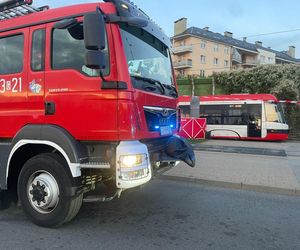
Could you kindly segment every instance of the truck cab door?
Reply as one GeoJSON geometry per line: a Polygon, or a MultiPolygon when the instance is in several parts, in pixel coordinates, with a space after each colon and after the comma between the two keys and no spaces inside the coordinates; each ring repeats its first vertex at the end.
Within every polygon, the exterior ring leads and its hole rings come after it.
{"type": "MultiPolygon", "coordinates": [[[[45,96],[46,110],[45,123],[52,124],[64,128],[77,139],[86,140],[116,140],[118,135],[117,124],[117,104],[118,94],[117,89],[110,88],[105,90],[102,86],[102,80],[99,73],[95,70],[90,69],[85,66],[85,58],[86,50],[83,35],[83,18],[78,18],[78,23],[66,28],[56,28],[55,23],[51,23],[47,24],[47,52],[46,58],[50,58],[46,62],[45,87],[45,96]]],[[[105,79],[110,82],[114,77],[110,67],[105,74],[105,79]]],[[[110,30],[107,30],[109,44],[112,44],[110,30]]],[[[113,64],[111,60],[110,53],[107,53],[111,66],[113,64]]]]}
{"type": "Polygon", "coordinates": [[[30,119],[29,123],[34,124],[43,124],[45,116],[44,99],[44,92],[45,70],[45,40],[46,34],[45,25],[38,26],[30,27],[30,34],[29,38],[30,42],[28,59],[29,57],[27,68],[28,66],[28,108],[30,119]]]}

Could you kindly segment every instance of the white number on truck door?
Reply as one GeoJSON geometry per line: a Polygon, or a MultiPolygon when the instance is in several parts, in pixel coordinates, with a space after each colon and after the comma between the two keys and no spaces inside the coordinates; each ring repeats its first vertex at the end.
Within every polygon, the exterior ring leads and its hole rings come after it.
{"type": "Polygon", "coordinates": [[[5,93],[6,87],[6,81],[3,79],[1,79],[0,82],[0,87],[1,85],[0,92],[1,93],[5,93]]]}
{"type": "Polygon", "coordinates": [[[0,79],[0,93],[3,93],[1,94],[8,92],[17,93],[22,92],[22,78],[13,78],[10,80],[0,79]]]}

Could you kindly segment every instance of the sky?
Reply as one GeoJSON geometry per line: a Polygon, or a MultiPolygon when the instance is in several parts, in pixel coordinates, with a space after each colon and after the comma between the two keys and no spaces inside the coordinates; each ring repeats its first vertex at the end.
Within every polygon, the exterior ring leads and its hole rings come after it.
{"type": "MultiPolygon", "coordinates": [[[[201,28],[208,26],[211,31],[223,34],[225,30],[233,33],[233,37],[239,39],[246,36],[248,42],[262,41],[264,47],[269,47],[279,51],[288,50],[288,46],[292,45],[296,47],[296,57],[300,59],[300,20],[299,16],[300,10],[300,1],[294,0],[253,0],[249,1],[241,0],[216,0],[212,1],[202,0],[186,0],[182,1],[176,0],[134,0],[134,3],[146,13],[157,23],[161,26],[168,36],[173,36],[174,21],[185,16],[188,20],[188,27],[194,26],[201,28]],[[256,36],[255,35],[278,32],[287,31],[290,32],[279,33],[270,35],[256,36]]],[[[34,0],[34,5],[38,6],[43,5],[48,5],[53,8],[72,4],[92,2],[100,2],[92,0],[65,0],[61,1],[41,0],[34,0]]]]}

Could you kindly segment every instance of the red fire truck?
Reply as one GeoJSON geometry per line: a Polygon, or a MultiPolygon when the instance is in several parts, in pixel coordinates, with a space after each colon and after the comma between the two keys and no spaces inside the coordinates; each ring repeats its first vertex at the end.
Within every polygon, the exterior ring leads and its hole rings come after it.
{"type": "Polygon", "coordinates": [[[171,166],[181,160],[192,166],[196,163],[192,147],[183,139],[176,135],[179,129],[180,117],[177,105],[178,97],[169,48],[170,40],[146,14],[127,0],[106,0],[102,3],[83,4],[54,9],[32,7],[31,0],[3,0],[0,4],[0,182],[2,205],[9,197],[18,199],[27,216],[36,224],[51,227],[60,225],[71,220],[79,211],[83,198],[96,188],[103,192],[102,200],[108,200],[120,195],[123,190],[139,186],[148,182],[156,170],[164,166],[171,166]]]}

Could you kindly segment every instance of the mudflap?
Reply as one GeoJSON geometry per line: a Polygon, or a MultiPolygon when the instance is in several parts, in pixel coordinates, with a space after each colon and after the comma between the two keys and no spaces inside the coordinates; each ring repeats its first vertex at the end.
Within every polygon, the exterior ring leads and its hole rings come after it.
{"type": "Polygon", "coordinates": [[[0,190],[0,210],[8,209],[10,207],[11,203],[15,203],[16,204],[17,200],[16,202],[16,197],[11,191],[5,190],[0,190]]]}
{"type": "Polygon", "coordinates": [[[189,142],[185,139],[181,137],[177,136],[174,136],[170,137],[167,144],[166,151],[165,151],[167,155],[173,158],[184,162],[190,166],[195,168],[195,155],[192,147],[189,142]]]}

